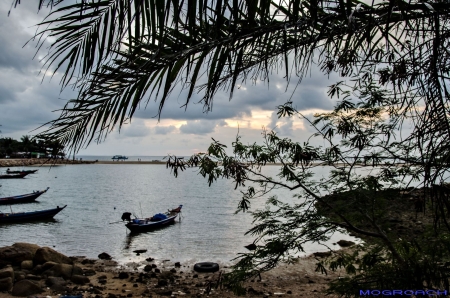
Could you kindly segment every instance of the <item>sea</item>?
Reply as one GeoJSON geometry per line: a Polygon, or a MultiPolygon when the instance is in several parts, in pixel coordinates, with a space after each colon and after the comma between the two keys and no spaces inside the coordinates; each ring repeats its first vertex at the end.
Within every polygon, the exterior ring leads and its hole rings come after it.
{"type": "MultiPolygon", "coordinates": [[[[252,211],[266,207],[264,198],[253,200],[250,212],[235,213],[243,189],[236,189],[232,180],[219,179],[209,187],[206,179],[201,176],[196,168],[189,168],[179,174],[177,179],[164,164],[128,164],[121,161],[114,164],[87,164],[29,167],[25,169],[40,169],[36,174],[29,175],[23,179],[12,179],[0,180],[0,197],[23,194],[50,187],[47,192],[38,198],[38,202],[34,203],[0,206],[0,212],[16,212],[42,210],[68,205],[63,211],[56,215],[53,221],[17,224],[0,224],[0,246],[11,245],[16,242],[26,242],[50,247],[67,255],[95,258],[102,252],[108,253],[120,264],[142,264],[146,258],[151,257],[158,261],[170,260],[191,264],[203,261],[217,262],[223,265],[231,265],[240,253],[247,252],[244,246],[253,242],[254,236],[245,234],[253,225],[252,211]],[[120,219],[124,212],[130,212],[139,217],[148,217],[183,204],[182,213],[174,224],[158,230],[137,234],[131,234],[120,219]],[[143,254],[138,255],[132,251],[140,249],[148,250],[143,254]]],[[[326,245],[311,243],[305,246],[305,251],[300,255],[340,248],[334,243],[340,239],[359,241],[353,237],[344,233],[336,233],[326,245]]],[[[162,156],[131,156],[127,161],[144,161],[163,160],[162,156]]],[[[289,190],[276,190],[274,194],[287,200],[297,200],[289,190]]],[[[76,156],[85,160],[111,160],[111,156],[76,156]]],[[[264,169],[265,173],[275,178],[278,166],[269,166],[264,169]]]]}

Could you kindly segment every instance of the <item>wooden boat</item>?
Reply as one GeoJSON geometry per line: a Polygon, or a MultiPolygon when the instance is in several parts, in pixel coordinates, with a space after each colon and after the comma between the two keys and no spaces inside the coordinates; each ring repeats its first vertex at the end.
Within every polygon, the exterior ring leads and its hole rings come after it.
{"type": "Polygon", "coordinates": [[[29,174],[30,173],[22,173],[24,172],[17,174],[6,174],[0,175],[0,179],[10,179],[19,178],[23,178],[29,174]]]}
{"type": "Polygon", "coordinates": [[[0,205],[4,205],[21,203],[25,203],[34,202],[38,197],[46,192],[49,188],[48,186],[47,189],[41,191],[37,191],[32,193],[22,195],[6,197],[0,198],[0,205]]]}
{"type": "Polygon", "coordinates": [[[8,168],[6,171],[7,174],[14,174],[25,173],[32,174],[37,172],[39,170],[35,169],[37,170],[27,170],[17,171],[13,171],[8,168]]]}
{"type": "Polygon", "coordinates": [[[44,210],[27,212],[7,213],[0,213],[0,223],[6,223],[25,222],[39,220],[51,219],[52,218],[58,213],[64,209],[67,205],[66,205],[62,207],[57,206],[57,208],[44,210]]]}
{"type": "Polygon", "coordinates": [[[176,218],[181,211],[182,205],[177,208],[169,211],[165,213],[161,213],[157,214],[152,217],[148,218],[139,218],[131,219],[130,217],[131,213],[125,212],[122,216],[122,220],[126,220],[129,222],[125,225],[131,232],[142,232],[152,230],[166,226],[174,223],[176,218]]]}

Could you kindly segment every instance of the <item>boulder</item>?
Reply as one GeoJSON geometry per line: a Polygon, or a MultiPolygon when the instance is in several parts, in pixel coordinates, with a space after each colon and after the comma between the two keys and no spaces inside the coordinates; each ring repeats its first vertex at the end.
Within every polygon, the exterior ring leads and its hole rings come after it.
{"type": "Polygon", "coordinates": [[[68,283],[61,277],[49,277],[45,282],[47,286],[52,286],[56,284],[59,284],[64,286],[68,283]]]}
{"type": "Polygon", "coordinates": [[[11,277],[7,277],[5,278],[0,278],[0,291],[10,291],[13,286],[13,281],[11,277]]]}
{"type": "Polygon", "coordinates": [[[59,263],[53,262],[47,262],[42,265],[39,265],[35,267],[41,266],[41,271],[45,271],[49,269],[58,264],[59,263]]]}
{"type": "Polygon", "coordinates": [[[53,262],[65,264],[73,264],[73,260],[68,257],[61,253],[60,253],[53,249],[48,247],[42,247],[37,250],[33,259],[34,263],[37,264],[43,264],[47,262],[53,262]]]}
{"type": "Polygon", "coordinates": [[[40,248],[38,245],[26,243],[16,243],[11,246],[8,246],[0,248],[0,265],[11,264],[21,264],[22,261],[27,260],[31,260],[34,258],[36,251],[40,248]]]}
{"type": "Polygon", "coordinates": [[[71,279],[72,282],[76,284],[81,284],[81,285],[89,283],[90,281],[88,277],[81,275],[73,275],[71,279]]]}
{"type": "Polygon", "coordinates": [[[57,264],[55,265],[49,269],[43,272],[42,275],[45,275],[49,277],[53,276],[54,277],[62,277],[65,279],[69,279],[74,275],[81,275],[83,274],[83,270],[79,267],[74,265],[64,264],[57,264]]]}
{"type": "Polygon", "coordinates": [[[25,260],[23,261],[22,261],[21,265],[21,269],[25,269],[29,270],[33,269],[34,265],[33,267],[33,261],[31,260],[25,260]]]}
{"type": "Polygon", "coordinates": [[[153,267],[150,265],[146,265],[143,270],[146,272],[148,272],[152,271],[153,267]]]}
{"type": "Polygon", "coordinates": [[[30,281],[30,280],[25,279],[16,283],[13,288],[12,293],[13,296],[27,296],[42,293],[43,291],[42,289],[37,282],[30,281]]]}
{"type": "Polygon", "coordinates": [[[341,240],[336,243],[342,247],[347,247],[351,246],[355,244],[355,242],[351,241],[343,240],[341,240]]]}
{"type": "Polygon", "coordinates": [[[14,279],[14,271],[12,267],[10,266],[5,267],[7,268],[0,269],[0,279],[6,278],[10,277],[13,281],[14,279]]]}
{"type": "Polygon", "coordinates": [[[105,260],[111,260],[112,258],[110,255],[105,252],[104,252],[98,255],[99,260],[100,259],[105,260]]]}

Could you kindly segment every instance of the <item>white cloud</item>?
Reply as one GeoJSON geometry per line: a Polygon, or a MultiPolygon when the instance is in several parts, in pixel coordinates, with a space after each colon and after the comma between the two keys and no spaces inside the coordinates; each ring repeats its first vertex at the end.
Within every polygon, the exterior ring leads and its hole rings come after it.
{"type": "Polygon", "coordinates": [[[155,134],[164,135],[168,134],[175,131],[176,129],[177,128],[173,125],[167,126],[161,126],[157,125],[159,126],[155,126],[154,131],[155,129],[155,134]]]}

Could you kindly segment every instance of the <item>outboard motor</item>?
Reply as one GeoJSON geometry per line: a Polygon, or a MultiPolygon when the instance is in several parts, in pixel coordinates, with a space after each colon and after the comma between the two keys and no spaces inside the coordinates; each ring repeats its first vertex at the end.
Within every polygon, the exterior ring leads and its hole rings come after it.
{"type": "Polygon", "coordinates": [[[123,220],[121,221],[125,221],[125,220],[129,222],[131,221],[131,214],[133,213],[128,212],[124,212],[122,215],[121,219],[123,220]]]}

